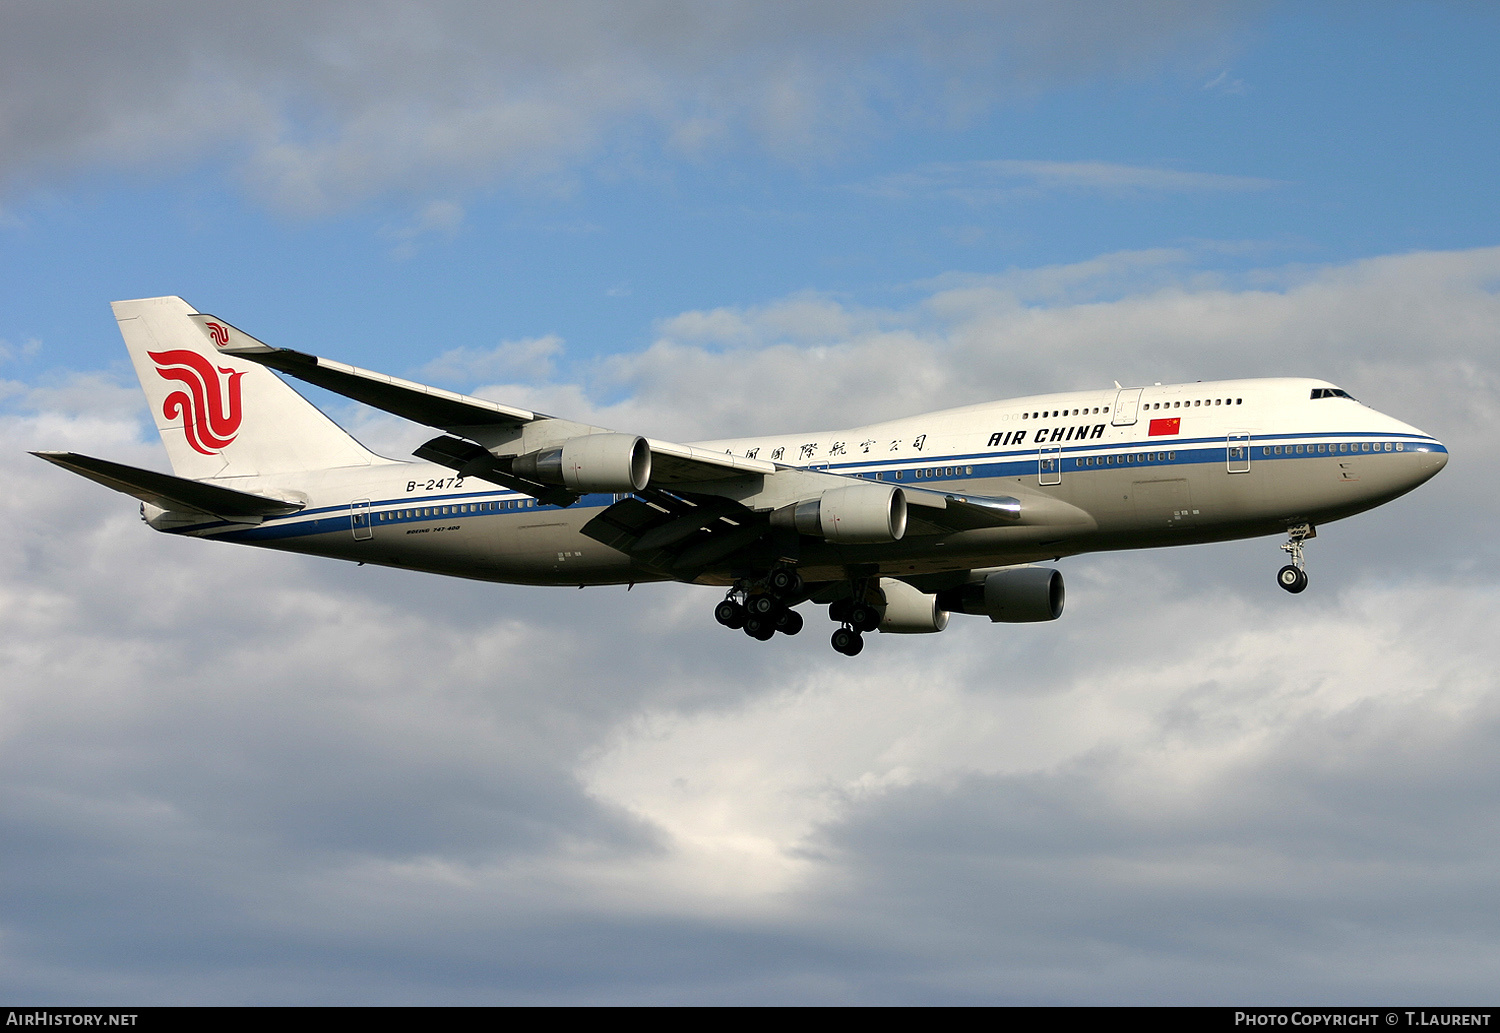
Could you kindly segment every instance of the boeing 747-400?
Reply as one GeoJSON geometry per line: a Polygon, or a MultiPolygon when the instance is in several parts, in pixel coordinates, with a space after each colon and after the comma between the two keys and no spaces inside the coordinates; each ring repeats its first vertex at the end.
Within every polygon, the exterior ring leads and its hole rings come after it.
{"type": "Polygon", "coordinates": [[[1379,506],[1417,487],[1444,467],[1448,451],[1433,436],[1364,405],[1324,380],[1280,378],[1084,390],[979,404],[845,429],[682,444],[601,428],[386,376],[298,351],[271,347],[174,296],[114,303],[116,317],[175,473],[169,475],[67,452],[37,452],[40,457],[140,500],[143,520],[158,531],[483,580],[539,585],[586,586],[672,580],[727,589],[714,611],[718,622],[761,640],[803,629],[802,604],[827,605],[836,651],[859,654],[865,632],[938,633],[956,612],[1008,623],[1056,620],[1064,604],[1063,575],[1043,562],[1084,553],[1283,535],[1290,561],[1276,573],[1280,587],[1297,594],[1307,586],[1303,547],[1318,526],[1379,506]],[[371,453],[290,387],[277,372],[439,430],[409,461],[371,453]]]}

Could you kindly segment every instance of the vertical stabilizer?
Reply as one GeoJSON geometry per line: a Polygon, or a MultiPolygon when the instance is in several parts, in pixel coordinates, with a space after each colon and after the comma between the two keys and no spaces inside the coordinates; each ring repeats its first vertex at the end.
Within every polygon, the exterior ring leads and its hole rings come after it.
{"type": "Polygon", "coordinates": [[[267,368],[217,352],[233,328],[204,320],[180,297],[113,302],[114,313],[175,473],[186,478],[240,477],[366,465],[381,461],[267,368]]]}

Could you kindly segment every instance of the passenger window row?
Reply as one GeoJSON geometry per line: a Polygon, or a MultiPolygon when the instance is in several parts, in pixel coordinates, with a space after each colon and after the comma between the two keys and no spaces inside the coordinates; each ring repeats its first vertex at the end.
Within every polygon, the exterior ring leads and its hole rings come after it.
{"type": "MultiPolygon", "coordinates": [[[[1243,405],[1243,398],[1215,398],[1168,402],[1143,403],[1142,410],[1154,410],[1226,405],[1243,405]]],[[[1052,418],[1106,413],[1110,411],[1108,406],[1067,410],[1058,410],[1023,413],[1019,417],[1024,420],[1029,419],[1052,418]]]]}
{"type": "Polygon", "coordinates": [[[973,474],[973,466],[964,467],[946,467],[919,469],[914,471],[914,478],[919,479],[943,479],[973,474]]]}
{"type": "Polygon", "coordinates": [[[1405,451],[1405,442],[1363,442],[1351,443],[1266,446],[1262,448],[1262,455],[1305,455],[1338,454],[1405,451]]]}
{"type": "Polygon", "coordinates": [[[1218,398],[1214,399],[1200,399],[1187,401],[1146,403],[1143,408],[1147,410],[1154,410],[1203,406],[1230,405],[1239,405],[1243,403],[1243,398],[1218,398]]]}
{"type": "Polygon", "coordinates": [[[535,506],[535,500],[529,498],[497,502],[489,502],[455,505],[414,508],[380,512],[377,516],[378,522],[389,522],[427,517],[466,514],[528,508],[535,506]]]}
{"type": "Polygon", "coordinates": [[[1053,418],[1106,413],[1110,411],[1108,406],[1090,408],[1086,407],[1081,408],[1023,413],[1019,415],[1021,419],[1053,418]]]}
{"type": "Polygon", "coordinates": [[[1128,465],[1142,463],[1175,461],[1176,455],[1175,450],[1165,452],[1151,452],[1116,455],[1085,457],[1079,458],[1076,462],[1079,467],[1090,467],[1116,465],[1128,465]]]}

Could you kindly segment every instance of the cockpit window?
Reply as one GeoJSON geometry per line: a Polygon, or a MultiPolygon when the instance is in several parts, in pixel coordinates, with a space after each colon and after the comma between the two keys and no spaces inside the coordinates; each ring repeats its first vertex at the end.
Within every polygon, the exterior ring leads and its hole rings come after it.
{"type": "Polygon", "coordinates": [[[1334,398],[1342,398],[1353,400],[1353,397],[1343,390],[1338,388],[1314,388],[1311,392],[1311,399],[1334,398]]]}

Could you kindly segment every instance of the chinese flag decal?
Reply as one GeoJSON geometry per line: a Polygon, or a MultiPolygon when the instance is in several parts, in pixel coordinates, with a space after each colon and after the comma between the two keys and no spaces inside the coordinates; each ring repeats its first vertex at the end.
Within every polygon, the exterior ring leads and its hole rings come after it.
{"type": "Polygon", "coordinates": [[[1168,418],[1164,419],[1154,419],[1149,422],[1149,436],[1175,435],[1180,433],[1180,418],[1168,418]]]}

